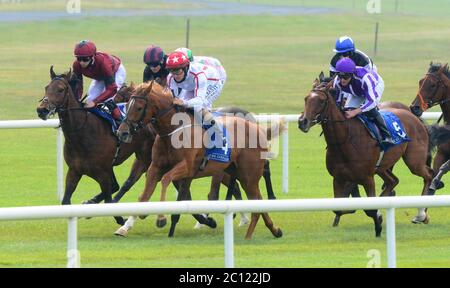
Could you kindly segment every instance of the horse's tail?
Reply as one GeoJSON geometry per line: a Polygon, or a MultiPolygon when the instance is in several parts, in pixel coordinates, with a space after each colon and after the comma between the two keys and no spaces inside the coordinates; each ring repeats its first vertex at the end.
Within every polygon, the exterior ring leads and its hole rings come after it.
{"type": "Polygon", "coordinates": [[[266,128],[266,132],[267,138],[269,141],[278,137],[281,133],[287,129],[285,123],[286,123],[284,119],[280,119],[282,120],[278,120],[275,124],[271,126],[266,128]]]}
{"type": "Polygon", "coordinates": [[[429,136],[429,150],[431,150],[435,149],[435,147],[439,145],[447,142],[450,141],[450,126],[440,126],[437,124],[433,124],[435,125],[427,126],[427,128],[429,136]]]}

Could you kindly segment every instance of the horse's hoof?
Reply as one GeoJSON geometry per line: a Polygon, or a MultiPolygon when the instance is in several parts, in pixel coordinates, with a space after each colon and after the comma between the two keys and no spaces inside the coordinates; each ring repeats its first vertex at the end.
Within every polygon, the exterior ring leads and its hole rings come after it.
{"type": "Polygon", "coordinates": [[[436,190],[438,190],[444,188],[445,186],[444,182],[443,182],[439,180],[436,185],[436,190]]]}
{"type": "Polygon", "coordinates": [[[336,216],[334,219],[332,226],[333,227],[338,227],[340,222],[340,217],[336,216]]]}
{"type": "Polygon", "coordinates": [[[430,219],[428,215],[428,213],[425,217],[425,218],[422,219],[422,217],[415,216],[411,221],[413,224],[428,224],[430,219]]]}
{"type": "Polygon", "coordinates": [[[200,229],[204,227],[206,225],[204,225],[200,223],[198,221],[194,227],[194,229],[200,229]]]}
{"type": "Polygon", "coordinates": [[[126,237],[128,233],[128,232],[124,227],[120,227],[115,233],[114,231],[114,235],[119,236],[126,237]]]}
{"type": "Polygon", "coordinates": [[[209,217],[206,218],[207,222],[205,223],[208,227],[212,228],[216,228],[217,227],[217,223],[216,222],[213,218],[209,217]]]}
{"type": "Polygon", "coordinates": [[[163,217],[165,218],[157,218],[156,222],[156,226],[159,228],[163,228],[167,223],[167,218],[163,217]]]}
{"type": "Polygon", "coordinates": [[[396,191],[394,190],[392,190],[390,194],[390,196],[396,196],[396,191]]]}
{"type": "Polygon", "coordinates": [[[278,228],[276,233],[273,235],[277,238],[281,238],[283,235],[283,233],[281,229],[279,228],[278,228]]]}
{"type": "Polygon", "coordinates": [[[98,204],[96,202],[91,199],[90,200],[86,200],[82,202],[82,205],[91,204],[98,204]]]}
{"type": "Polygon", "coordinates": [[[429,224],[429,222],[430,218],[428,214],[427,215],[426,217],[423,221],[424,224],[429,224]]]}
{"type": "Polygon", "coordinates": [[[249,223],[250,222],[248,218],[244,217],[241,217],[240,224],[239,222],[239,227],[247,226],[249,223]]]}

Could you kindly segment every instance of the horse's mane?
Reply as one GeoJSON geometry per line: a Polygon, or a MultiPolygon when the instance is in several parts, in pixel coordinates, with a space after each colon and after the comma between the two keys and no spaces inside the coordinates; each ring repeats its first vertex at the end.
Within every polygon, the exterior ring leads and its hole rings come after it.
{"type": "MultiPolygon", "coordinates": [[[[443,67],[443,64],[439,63],[430,63],[430,67],[429,68],[428,73],[434,73],[438,71],[443,67]]],[[[450,80],[450,73],[448,65],[444,71],[444,73],[450,80]]]]}

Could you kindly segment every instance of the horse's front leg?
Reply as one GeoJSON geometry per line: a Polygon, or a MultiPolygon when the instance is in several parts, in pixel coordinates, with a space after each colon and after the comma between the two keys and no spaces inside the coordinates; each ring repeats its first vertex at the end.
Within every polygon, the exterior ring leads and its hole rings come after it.
{"type": "Polygon", "coordinates": [[[71,203],[71,197],[77,186],[81,178],[81,175],[74,170],[69,167],[69,169],[66,175],[66,180],[65,191],[64,196],[62,201],[62,205],[70,205],[71,203]]]}
{"type": "MultiPolygon", "coordinates": [[[[166,197],[167,188],[172,181],[176,181],[186,177],[189,173],[188,165],[186,160],[183,160],[177,164],[169,171],[162,176],[161,181],[162,186],[161,190],[160,201],[165,201],[166,197]]],[[[165,216],[161,214],[157,216],[157,224],[155,224],[159,227],[163,227],[167,221],[166,217],[165,216]]]]}
{"type": "MultiPolygon", "coordinates": [[[[147,176],[144,191],[140,194],[139,199],[138,197],[139,202],[144,202],[148,201],[151,197],[155,189],[157,184],[161,179],[162,171],[160,167],[156,166],[153,162],[150,166],[149,170],[147,172],[147,176]]],[[[133,227],[136,220],[137,216],[130,216],[123,226],[118,229],[114,234],[121,236],[126,236],[129,230],[133,227]]]]}

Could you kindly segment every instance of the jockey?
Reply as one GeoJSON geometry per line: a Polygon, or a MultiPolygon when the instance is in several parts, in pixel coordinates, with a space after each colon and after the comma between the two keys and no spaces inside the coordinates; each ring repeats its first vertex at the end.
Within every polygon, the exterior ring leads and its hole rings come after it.
{"type": "Polygon", "coordinates": [[[345,111],[346,118],[352,118],[359,114],[363,114],[366,116],[377,125],[382,136],[381,144],[393,144],[393,141],[387,128],[386,124],[377,107],[381,99],[382,94],[384,90],[384,80],[374,71],[370,71],[365,68],[356,66],[352,59],[348,58],[343,58],[336,63],[337,76],[334,78],[333,87],[337,93],[338,97],[336,101],[339,107],[342,100],[342,91],[351,94],[345,106],[346,107],[359,107],[355,109],[345,111]]]}
{"type": "Polygon", "coordinates": [[[119,120],[123,120],[119,109],[112,100],[114,96],[125,81],[126,75],[126,70],[118,57],[101,52],[98,52],[94,43],[88,40],[83,40],[75,45],[74,54],[76,60],[73,64],[73,71],[78,80],[80,87],[78,97],[80,99],[83,92],[83,76],[93,79],[91,82],[88,93],[87,101],[84,107],[89,108],[95,107],[98,103],[105,102],[105,105],[109,108],[114,119],[119,120]]]}
{"type": "Polygon", "coordinates": [[[166,68],[166,64],[167,56],[161,48],[157,46],[151,45],[146,49],[143,57],[143,61],[146,65],[143,74],[143,82],[147,82],[152,80],[156,80],[160,85],[165,86],[167,81],[167,77],[169,73],[166,68]]]}
{"type": "MultiPolygon", "coordinates": [[[[166,63],[166,67],[169,71],[168,86],[174,96],[180,100],[186,107],[193,108],[196,113],[202,113],[205,122],[209,122],[213,125],[213,129],[218,135],[222,135],[222,131],[215,122],[211,113],[209,112],[212,108],[212,104],[220,95],[223,88],[223,84],[220,78],[218,71],[213,67],[199,63],[194,62],[190,63],[188,58],[183,52],[174,52],[169,55],[166,63]]],[[[221,147],[221,142],[215,142],[221,147]]],[[[217,141],[223,137],[216,137],[217,141]]]]}
{"type": "Polygon", "coordinates": [[[227,76],[226,72],[223,66],[219,60],[215,58],[206,56],[193,56],[192,51],[187,48],[183,47],[175,50],[177,52],[181,52],[185,54],[188,58],[190,62],[195,62],[214,67],[218,71],[223,85],[224,85],[226,80],[227,76]]]}
{"type": "Polygon", "coordinates": [[[364,53],[356,49],[353,41],[350,37],[346,36],[342,36],[336,40],[335,49],[332,51],[336,52],[336,53],[330,62],[330,77],[332,77],[337,73],[336,66],[337,62],[343,57],[347,57],[351,59],[355,62],[356,66],[364,67],[368,70],[373,70],[377,73],[377,68],[371,59],[364,53]]]}

